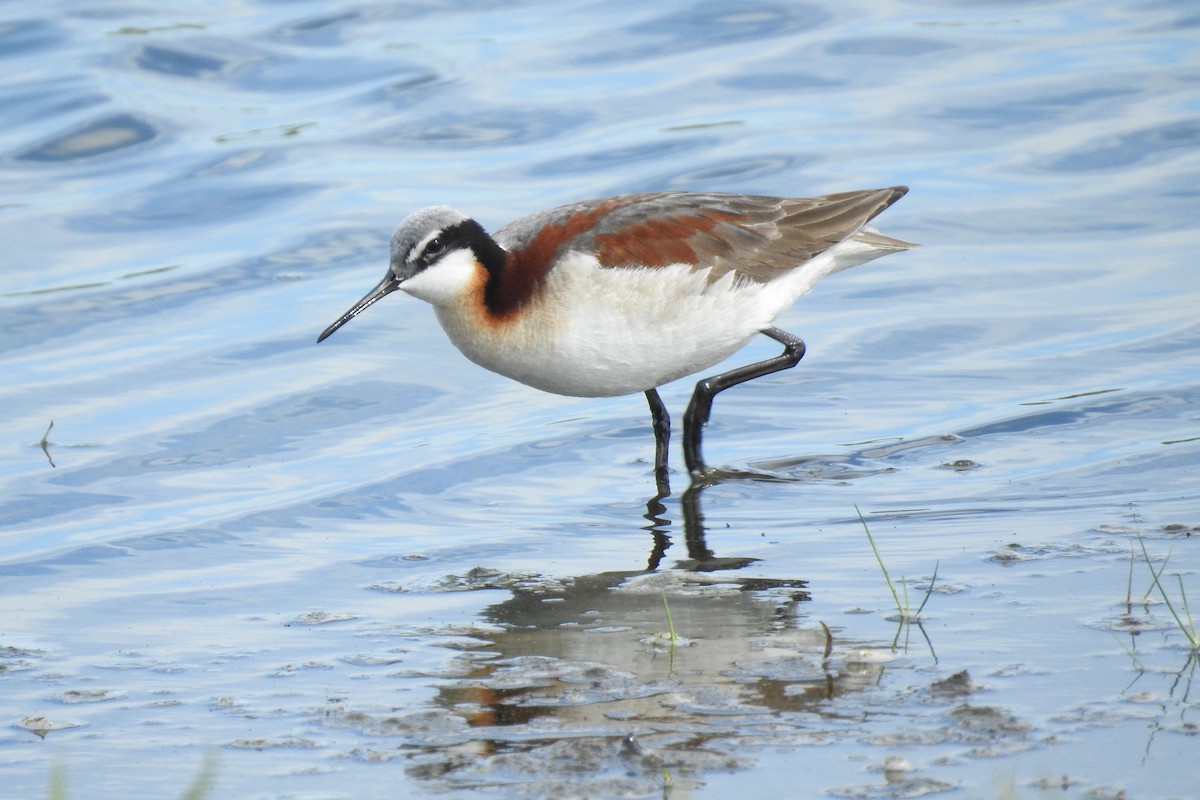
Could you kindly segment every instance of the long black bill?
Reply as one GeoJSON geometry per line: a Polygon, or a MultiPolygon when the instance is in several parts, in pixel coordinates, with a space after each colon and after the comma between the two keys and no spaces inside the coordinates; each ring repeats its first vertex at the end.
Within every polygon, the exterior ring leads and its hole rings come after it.
{"type": "Polygon", "coordinates": [[[369,292],[337,320],[320,334],[316,342],[319,343],[328,337],[341,327],[377,301],[399,288],[400,283],[390,269],[386,276],[369,292]]]}

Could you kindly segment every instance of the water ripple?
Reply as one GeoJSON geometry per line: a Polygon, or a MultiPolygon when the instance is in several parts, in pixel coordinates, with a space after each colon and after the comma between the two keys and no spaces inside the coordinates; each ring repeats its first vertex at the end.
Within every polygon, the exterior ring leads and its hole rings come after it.
{"type": "Polygon", "coordinates": [[[1189,119],[1155,125],[1115,136],[1104,136],[1088,142],[1067,153],[1042,162],[1047,169],[1072,173],[1091,172],[1129,167],[1147,161],[1155,161],[1179,155],[1194,155],[1200,148],[1200,119],[1189,119]]]}
{"type": "Polygon", "coordinates": [[[105,116],[83,126],[59,135],[17,154],[15,159],[32,162],[50,162],[73,161],[111,155],[147,144],[163,136],[164,132],[162,126],[146,118],[130,113],[120,113],[105,116]]]}
{"type": "Polygon", "coordinates": [[[172,76],[190,78],[201,78],[218,75],[228,67],[229,60],[205,53],[156,45],[145,45],[136,52],[132,59],[137,68],[172,76]]]}
{"type": "Polygon", "coordinates": [[[46,20],[32,19],[23,19],[0,22],[0,41],[3,41],[3,46],[0,50],[0,59],[14,58],[60,45],[66,38],[58,26],[46,20]]]}
{"type": "Polygon", "coordinates": [[[617,35],[606,39],[606,46],[594,52],[582,54],[576,58],[580,64],[631,63],[672,54],[762,40],[782,38],[819,27],[830,19],[830,14],[818,5],[804,3],[780,4],[764,3],[740,4],[734,8],[723,2],[702,2],[682,10],[677,10],[627,27],[617,35]]]}
{"type": "Polygon", "coordinates": [[[398,146],[415,146],[452,149],[461,148],[482,148],[540,142],[562,136],[586,123],[591,115],[582,111],[530,108],[510,108],[506,109],[472,109],[468,111],[443,112],[413,124],[405,124],[381,133],[376,139],[386,144],[398,146]]]}

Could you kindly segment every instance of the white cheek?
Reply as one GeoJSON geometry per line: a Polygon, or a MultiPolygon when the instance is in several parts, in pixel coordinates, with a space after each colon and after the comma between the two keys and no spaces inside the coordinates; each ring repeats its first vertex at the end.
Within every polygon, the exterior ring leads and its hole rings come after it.
{"type": "Polygon", "coordinates": [[[449,305],[459,299],[473,283],[480,268],[470,249],[451,252],[423,271],[403,282],[399,288],[409,294],[437,306],[449,305]]]}

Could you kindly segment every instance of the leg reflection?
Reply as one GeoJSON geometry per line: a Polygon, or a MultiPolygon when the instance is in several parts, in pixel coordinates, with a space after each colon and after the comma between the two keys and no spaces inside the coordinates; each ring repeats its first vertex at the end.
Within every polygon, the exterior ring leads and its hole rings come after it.
{"type": "MultiPolygon", "coordinates": [[[[686,490],[678,498],[678,506],[687,553],[686,559],[676,564],[678,568],[699,571],[738,569],[759,559],[732,557],[718,558],[708,546],[707,535],[701,503],[701,496],[704,490],[721,482],[720,476],[711,473],[703,479],[692,480],[686,490]]],[[[646,511],[643,517],[651,523],[643,527],[653,536],[653,545],[648,559],[647,571],[657,571],[667,551],[673,542],[670,532],[674,523],[670,517],[666,501],[671,496],[670,487],[664,481],[659,481],[659,492],[646,501],[646,511]]],[[[729,478],[741,477],[729,472],[729,478]]]]}

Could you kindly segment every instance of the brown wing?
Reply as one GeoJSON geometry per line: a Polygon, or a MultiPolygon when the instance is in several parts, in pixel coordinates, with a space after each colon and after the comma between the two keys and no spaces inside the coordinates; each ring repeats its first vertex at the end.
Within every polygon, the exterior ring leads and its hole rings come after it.
{"type": "MultiPolygon", "coordinates": [[[[511,252],[522,273],[543,276],[557,256],[572,249],[594,252],[602,266],[611,268],[660,266],[683,263],[711,269],[711,281],[733,271],[741,279],[767,283],[838,243],[857,234],[864,225],[906,193],[906,186],[796,199],[716,193],[664,192],[623,196],[568,205],[518,220],[496,232],[496,239],[511,252]]],[[[880,246],[903,247],[907,244],[875,234],[863,234],[878,238],[880,246]]]]}

